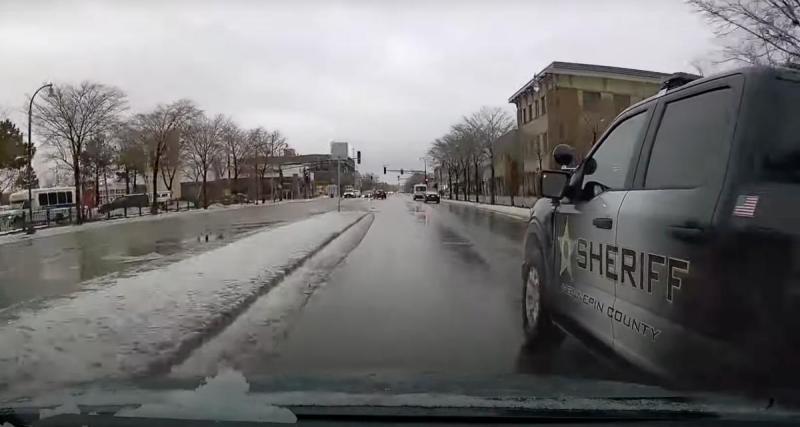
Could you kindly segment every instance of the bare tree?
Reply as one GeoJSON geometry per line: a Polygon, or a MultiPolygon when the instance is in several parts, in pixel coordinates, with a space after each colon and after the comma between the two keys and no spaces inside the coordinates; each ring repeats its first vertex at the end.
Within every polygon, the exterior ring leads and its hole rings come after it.
{"type": "Polygon", "coordinates": [[[168,133],[166,140],[165,149],[159,167],[162,180],[166,189],[172,192],[176,174],[181,165],[181,155],[186,137],[184,130],[168,133]]]}
{"type": "Polygon", "coordinates": [[[252,164],[254,175],[258,182],[256,186],[256,200],[261,199],[262,203],[265,202],[265,192],[263,186],[264,178],[267,171],[269,158],[274,154],[270,143],[269,132],[262,127],[257,127],[249,131],[247,137],[249,146],[251,147],[252,164]]]}
{"type": "Polygon", "coordinates": [[[137,131],[130,122],[121,122],[115,128],[113,136],[116,141],[115,146],[116,146],[115,161],[117,169],[117,176],[118,180],[124,181],[126,188],[126,195],[136,190],[137,176],[144,173],[146,168],[147,157],[144,146],[141,142],[137,131]]]}
{"type": "Polygon", "coordinates": [[[514,198],[517,193],[520,183],[519,163],[508,155],[505,155],[505,185],[507,186],[510,197],[511,206],[515,205],[514,198]]]}
{"type": "Polygon", "coordinates": [[[169,141],[179,135],[181,131],[185,130],[189,123],[200,115],[200,111],[191,100],[182,99],[167,105],[159,105],[150,113],[137,114],[135,120],[141,141],[144,144],[152,174],[152,181],[153,185],[151,213],[156,214],[158,210],[157,197],[157,181],[162,160],[169,146],[169,141]]]}
{"type": "Polygon", "coordinates": [[[464,177],[464,197],[468,202],[468,192],[471,186],[469,172],[471,166],[473,166],[474,177],[475,201],[478,202],[479,194],[479,165],[482,159],[482,150],[477,136],[469,125],[465,123],[459,123],[451,127],[451,132],[455,142],[455,150],[459,165],[464,177]]]}
{"type": "Polygon", "coordinates": [[[716,26],[715,31],[718,37],[728,42],[723,52],[725,59],[755,64],[799,66],[800,62],[800,0],[689,0],[687,1],[716,26]]]}
{"type": "MultiPolygon", "coordinates": [[[[283,155],[288,147],[286,139],[279,130],[275,130],[269,133],[269,146],[273,157],[283,155]]],[[[282,190],[283,176],[283,171],[279,163],[278,165],[278,170],[279,176],[278,187],[282,190]]],[[[279,200],[283,200],[283,192],[281,190],[278,195],[279,200]]],[[[273,193],[273,202],[274,200],[274,182],[271,186],[273,193]]]]}
{"type": "Polygon", "coordinates": [[[188,161],[194,165],[195,169],[199,171],[202,179],[202,205],[205,210],[209,207],[207,190],[208,173],[218,156],[222,150],[222,134],[226,119],[223,115],[218,115],[213,118],[207,118],[203,114],[192,122],[187,131],[185,150],[188,161]]]}
{"type": "Polygon", "coordinates": [[[234,123],[228,120],[223,130],[223,138],[225,150],[225,161],[227,177],[232,186],[231,191],[233,194],[240,192],[239,183],[239,177],[243,169],[243,160],[249,153],[251,147],[250,140],[245,132],[234,123]]]}
{"type": "Polygon", "coordinates": [[[495,176],[496,174],[494,165],[495,157],[495,145],[498,139],[512,129],[514,125],[512,118],[506,111],[499,107],[490,107],[484,106],[478,111],[463,119],[477,139],[482,154],[490,161],[490,203],[495,205],[495,176]]]}
{"type": "Polygon", "coordinates": [[[98,206],[104,202],[100,196],[100,181],[102,177],[106,191],[106,195],[108,190],[107,179],[108,170],[114,159],[114,154],[115,148],[112,144],[111,133],[107,134],[99,134],[94,136],[87,141],[85,149],[82,155],[82,166],[88,177],[89,174],[92,178],[95,205],[98,206]]]}
{"type": "Polygon", "coordinates": [[[40,134],[44,136],[46,143],[54,148],[52,156],[58,161],[71,168],[76,189],[77,223],[83,222],[83,215],[81,199],[81,190],[82,177],[81,160],[87,140],[102,134],[109,129],[118,118],[119,114],[126,108],[125,94],[119,89],[97,83],[85,81],[77,86],[67,85],[54,86],[52,95],[44,97],[35,105],[36,123],[40,134]]]}

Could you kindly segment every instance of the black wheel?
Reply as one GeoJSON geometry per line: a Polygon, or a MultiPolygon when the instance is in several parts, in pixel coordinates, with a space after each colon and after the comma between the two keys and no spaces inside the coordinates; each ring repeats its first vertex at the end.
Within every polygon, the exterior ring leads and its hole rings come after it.
{"type": "Polygon", "coordinates": [[[523,299],[522,306],[523,328],[526,340],[526,345],[530,347],[545,343],[550,344],[560,342],[563,337],[563,332],[553,323],[544,290],[547,274],[541,254],[535,253],[529,265],[522,286],[523,299]]]}

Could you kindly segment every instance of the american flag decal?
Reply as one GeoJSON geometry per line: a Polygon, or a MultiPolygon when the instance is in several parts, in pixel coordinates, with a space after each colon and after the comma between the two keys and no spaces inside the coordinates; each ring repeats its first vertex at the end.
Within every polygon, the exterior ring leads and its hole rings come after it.
{"type": "Polygon", "coordinates": [[[741,217],[754,217],[755,211],[757,207],[759,199],[759,196],[743,195],[737,197],[736,205],[733,210],[733,215],[741,217]]]}

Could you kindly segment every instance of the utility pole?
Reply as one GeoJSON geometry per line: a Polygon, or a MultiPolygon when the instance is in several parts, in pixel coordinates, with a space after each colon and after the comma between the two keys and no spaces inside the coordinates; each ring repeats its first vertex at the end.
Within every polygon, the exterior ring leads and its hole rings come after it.
{"type": "Polygon", "coordinates": [[[340,160],[338,159],[336,160],[337,166],[337,211],[341,213],[341,191],[340,170],[340,160]]]}
{"type": "MultiPolygon", "coordinates": [[[[27,158],[27,172],[28,207],[29,226],[26,232],[28,234],[35,234],[35,229],[33,225],[32,198],[32,158],[33,154],[32,129],[32,105],[37,94],[43,89],[48,87],[51,95],[53,94],[52,83],[47,83],[38,88],[31,97],[29,105],[28,118],[28,135],[27,158]]],[[[80,183],[75,183],[76,191],[80,191],[80,183]]],[[[82,207],[78,206],[78,210],[82,207]]]]}

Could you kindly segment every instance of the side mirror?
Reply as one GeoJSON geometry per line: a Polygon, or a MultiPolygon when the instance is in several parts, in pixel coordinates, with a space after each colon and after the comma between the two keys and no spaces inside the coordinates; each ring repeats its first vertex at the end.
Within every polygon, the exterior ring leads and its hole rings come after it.
{"type": "Polygon", "coordinates": [[[570,175],[568,172],[560,171],[551,171],[543,171],[541,175],[541,182],[540,184],[543,197],[559,200],[564,196],[569,180],[570,175]]]}
{"type": "Polygon", "coordinates": [[[569,166],[573,165],[576,158],[576,156],[574,148],[566,144],[558,144],[554,149],[553,153],[553,157],[556,163],[562,166],[569,166]]]}
{"type": "Polygon", "coordinates": [[[597,167],[597,164],[594,158],[589,158],[586,162],[584,166],[584,171],[582,172],[586,175],[590,175],[592,174],[596,171],[597,167]]]}

